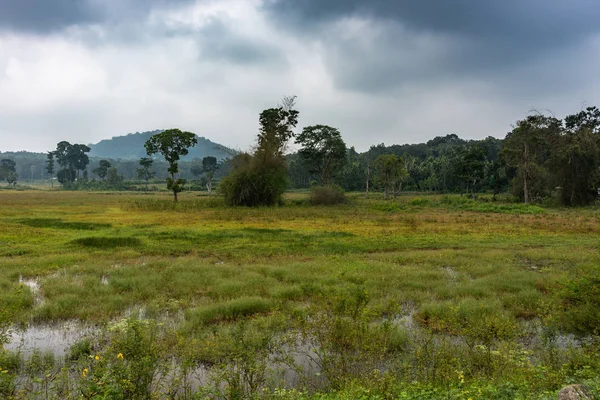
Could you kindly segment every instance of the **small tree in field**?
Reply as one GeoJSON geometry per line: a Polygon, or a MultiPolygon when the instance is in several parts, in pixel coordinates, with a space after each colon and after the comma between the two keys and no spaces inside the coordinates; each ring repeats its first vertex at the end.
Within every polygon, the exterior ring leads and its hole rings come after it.
{"type": "Polygon", "coordinates": [[[51,187],[53,188],[53,179],[55,162],[54,157],[54,152],[48,152],[47,154],[46,169],[47,173],[49,174],[51,183],[51,187]]]}
{"type": "Polygon", "coordinates": [[[139,163],[141,167],[137,169],[137,175],[139,179],[143,179],[146,184],[146,193],[148,190],[148,184],[150,179],[154,178],[155,172],[151,170],[153,163],[153,159],[146,157],[140,159],[139,163]]]}
{"type": "Polygon", "coordinates": [[[295,97],[285,97],[281,105],[276,108],[264,110],[259,117],[260,131],[259,129],[257,148],[253,155],[243,153],[236,156],[232,161],[233,169],[231,173],[221,181],[219,187],[224,196],[227,203],[236,206],[273,206],[279,204],[288,182],[288,171],[284,156],[284,152],[289,139],[294,136],[293,130],[298,122],[298,111],[293,109],[295,97]]]}
{"type": "Polygon", "coordinates": [[[107,177],[109,169],[112,167],[111,163],[107,160],[100,160],[99,165],[100,166],[92,171],[92,172],[98,176],[101,180],[105,180],[107,177]]]}
{"type": "Polygon", "coordinates": [[[296,138],[295,143],[303,146],[298,152],[298,154],[303,163],[307,166],[310,173],[318,175],[323,185],[329,185],[333,179],[334,175],[342,169],[346,161],[346,146],[339,131],[335,128],[325,125],[307,126],[296,138]]]}
{"type": "Polygon", "coordinates": [[[188,154],[188,148],[196,145],[197,141],[196,134],[189,132],[183,132],[178,129],[170,129],[154,135],[145,143],[145,148],[148,155],[161,154],[165,159],[169,165],[168,171],[170,175],[167,179],[167,188],[173,192],[175,203],[179,200],[177,194],[182,191],[185,184],[185,180],[180,178],[174,179],[178,171],[178,162],[181,157],[188,154]]]}
{"type": "Polygon", "coordinates": [[[8,159],[4,159],[0,161],[0,181],[6,180],[9,185],[16,185],[18,177],[16,170],[16,164],[14,160],[8,159]]]}
{"type": "Polygon", "coordinates": [[[405,178],[407,174],[402,159],[397,157],[395,154],[385,154],[380,156],[375,160],[374,165],[375,170],[378,176],[384,184],[384,198],[388,199],[391,190],[396,195],[396,189],[405,178]]]}
{"type": "Polygon", "coordinates": [[[211,156],[207,156],[202,159],[202,170],[204,174],[206,181],[206,185],[209,196],[212,191],[212,182],[214,175],[215,171],[218,169],[218,165],[216,157],[211,156]]]}

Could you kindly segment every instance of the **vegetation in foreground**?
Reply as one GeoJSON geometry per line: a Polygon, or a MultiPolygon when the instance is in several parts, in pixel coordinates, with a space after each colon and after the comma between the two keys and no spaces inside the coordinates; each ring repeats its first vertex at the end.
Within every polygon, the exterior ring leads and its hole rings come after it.
{"type": "Polygon", "coordinates": [[[177,205],[165,194],[3,191],[0,195],[0,338],[20,324],[57,323],[74,320],[97,327],[88,338],[74,344],[64,358],[51,354],[2,351],[0,358],[0,393],[6,398],[222,398],[337,399],[374,398],[471,399],[555,398],[558,389],[568,383],[584,383],[593,396],[598,389],[600,364],[598,284],[600,279],[598,243],[600,216],[597,209],[559,209],[448,196],[401,196],[392,201],[351,193],[346,203],[334,206],[311,206],[307,194],[287,194],[282,206],[274,208],[228,208],[220,197],[201,197],[183,192],[177,205]],[[39,282],[39,292],[19,282],[29,278],[39,282]],[[126,318],[141,307],[140,318],[126,318]]]}

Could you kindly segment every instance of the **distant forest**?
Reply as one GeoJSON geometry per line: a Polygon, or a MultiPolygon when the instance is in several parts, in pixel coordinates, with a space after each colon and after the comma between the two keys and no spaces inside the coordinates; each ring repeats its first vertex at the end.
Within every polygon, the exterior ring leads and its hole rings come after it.
{"type": "MultiPolygon", "coordinates": [[[[393,180],[393,194],[404,191],[470,194],[475,199],[478,193],[486,192],[495,195],[506,191],[525,202],[544,201],[554,198],[566,205],[584,205],[597,200],[600,183],[600,111],[594,106],[567,117],[563,120],[538,114],[529,116],[517,123],[504,139],[489,137],[482,140],[465,140],[454,134],[437,137],[424,143],[387,146],[383,143],[371,146],[368,151],[359,153],[353,147],[347,148],[335,128],[319,126],[334,131],[342,145],[342,160],[332,171],[326,183],[300,152],[284,155],[287,165],[289,189],[303,189],[322,184],[334,184],[347,191],[366,191],[369,184],[370,190],[388,190],[389,183],[383,170],[382,156],[391,157],[397,162],[393,180]]],[[[101,165],[102,160],[108,161],[114,173],[118,172],[120,182],[140,182],[140,158],[145,155],[143,143],[155,132],[145,132],[105,140],[87,150],[90,156],[83,175],[77,177],[92,181],[101,180],[95,173],[101,165]]],[[[190,150],[190,154],[180,162],[179,171],[181,177],[191,182],[191,188],[202,189],[202,159],[211,155],[217,159],[217,168],[211,176],[217,185],[219,180],[231,172],[237,152],[200,137],[198,145],[190,150]]],[[[15,171],[20,182],[48,179],[46,153],[15,152],[11,153],[0,153],[0,160],[7,159],[16,162],[15,171]]],[[[163,182],[167,174],[167,162],[156,157],[152,166],[153,182],[163,182]]]]}

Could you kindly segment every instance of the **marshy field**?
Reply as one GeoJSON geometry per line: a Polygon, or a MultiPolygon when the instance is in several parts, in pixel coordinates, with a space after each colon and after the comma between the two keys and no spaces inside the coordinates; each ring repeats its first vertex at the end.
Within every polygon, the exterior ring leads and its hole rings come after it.
{"type": "Polygon", "coordinates": [[[404,195],[386,202],[375,193],[367,200],[363,193],[350,193],[347,205],[310,207],[305,193],[287,193],[284,205],[272,208],[226,207],[220,197],[181,192],[178,205],[166,194],[31,190],[20,191],[2,190],[0,194],[0,376],[0,398],[89,399],[201,398],[334,399],[555,399],[559,389],[569,384],[584,384],[591,396],[597,396],[600,384],[600,212],[597,207],[575,209],[528,206],[484,197],[476,201],[455,195],[404,195]]]}

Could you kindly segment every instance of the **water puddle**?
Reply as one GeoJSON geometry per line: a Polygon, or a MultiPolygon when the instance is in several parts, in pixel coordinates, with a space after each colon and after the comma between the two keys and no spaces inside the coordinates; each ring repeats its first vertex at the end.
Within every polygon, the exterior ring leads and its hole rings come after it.
{"type": "Polygon", "coordinates": [[[19,278],[19,284],[27,287],[31,291],[34,296],[34,301],[35,305],[39,305],[43,303],[44,299],[40,292],[40,285],[38,277],[34,279],[32,278],[25,278],[25,280],[22,275],[19,278]]]}
{"type": "Polygon", "coordinates": [[[75,343],[80,340],[97,332],[97,328],[84,325],[76,321],[71,321],[60,324],[46,325],[31,325],[24,329],[14,328],[11,332],[9,342],[3,347],[7,350],[19,352],[28,358],[36,349],[44,353],[50,352],[59,357],[65,356],[65,352],[75,343]]]}

